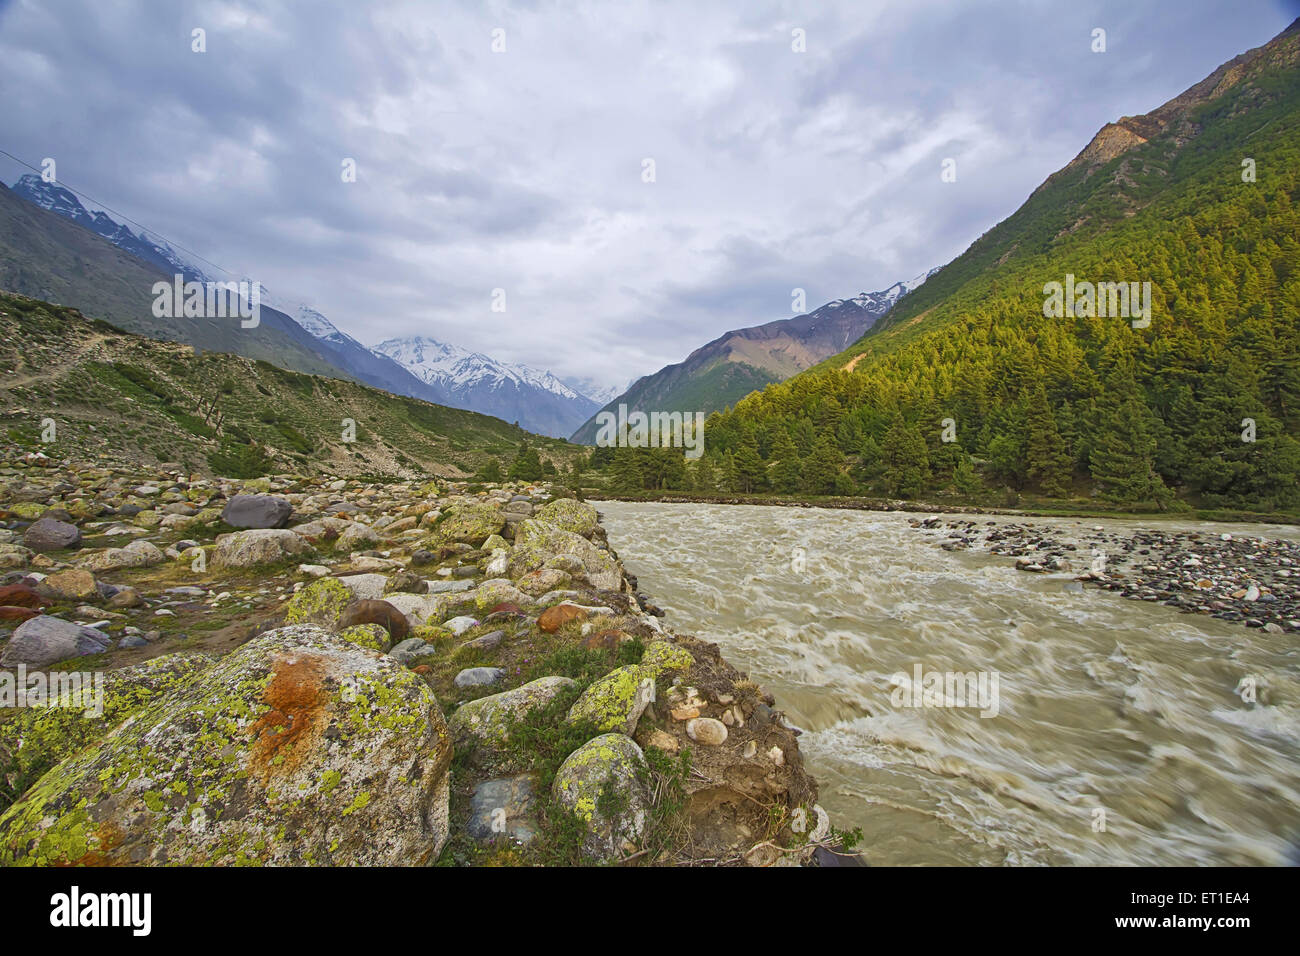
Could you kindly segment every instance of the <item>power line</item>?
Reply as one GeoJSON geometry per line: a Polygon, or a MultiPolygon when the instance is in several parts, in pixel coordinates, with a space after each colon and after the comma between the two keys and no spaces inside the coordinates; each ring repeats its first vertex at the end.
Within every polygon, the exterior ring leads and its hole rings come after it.
{"type": "MultiPolygon", "coordinates": [[[[160,233],[141,224],[77,189],[61,181],[56,180],[55,185],[65,189],[84,201],[92,204],[120,218],[120,220],[136,226],[143,236],[152,236],[163,241],[171,248],[184,252],[190,256],[228,275],[235,276],[235,272],[224,268],[193,251],[167,238],[160,233]]],[[[41,169],[20,159],[7,151],[0,149],[0,154],[39,174],[44,174],[41,169]]]]}

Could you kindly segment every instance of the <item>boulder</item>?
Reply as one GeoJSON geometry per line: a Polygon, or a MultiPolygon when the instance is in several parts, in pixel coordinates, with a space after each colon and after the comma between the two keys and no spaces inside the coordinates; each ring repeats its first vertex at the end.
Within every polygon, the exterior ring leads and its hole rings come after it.
{"type": "Polygon", "coordinates": [[[383,596],[388,579],[384,575],[377,573],[365,573],[341,576],[338,579],[352,594],[357,599],[378,599],[383,596]]]}
{"type": "Polygon", "coordinates": [[[574,751],[564,762],[556,773],[552,793],[556,802],[573,813],[585,825],[586,833],[582,848],[584,855],[595,862],[615,862],[637,850],[645,829],[651,797],[642,778],[645,757],[636,743],[622,734],[611,733],[596,737],[574,751]],[[601,800],[603,795],[612,792],[618,796],[613,800],[601,800]]]}
{"type": "Polygon", "coordinates": [[[80,547],[81,543],[81,532],[75,525],[48,517],[43,517],[31,524],[24,533],[23,540],[25,546],[35,552],[47,552],[80,547]]]}
{"type": "Polygon", "coordinates": [[[351,522],[338,536],[335,546],[339,551],[365,550],[366,548],[379,542],[379,536],[367,525],[357,522],[351,522]]]}
{"type": "Polygon", "coordinates": [[[420,657],[436,652],[436,647],[420,638],[408,638],[393,646],[389,651],[389,656],[403,666],[409,665],[413,661],[420,657]]]}
{"type": "Polygon", "coordinates": [[[632,735],[641,716],[655,696],[655,679],[652,671],[638,664],[619,667],[591,683],[570,709],[568,719],[572,722],[588,722],[602,732],[616,731],[627,736],[632,735]]]}
{"type": "Polygon", "coordinates": [[[189,683],[145,708],[113,733],[55,766],[0,818],[0,865],[128,864],[423,865],[436,858],[447,838],[451,740],[438,703],[425,682],[395,662],[312,625],[293,625],[263,634],[198,673],[189,683]]]}
{"type": "Polygon", "coordinates": [[[23,664],[30,668],[40,668],[59,661],[104,652],[112,642],[107,635],[96,629],[80,625],[55,617],[42,615],[26,621],[18,627],[0,653],[0,666],[13,666],[23,664]]]}
{"type": "Polygon", "coordinates": [[[134,567],[146,567],[156,565],[165,559],[164,553],[151,543],[143,540],[136,540],[121,548],[112,548],[92,553],[80,562],[82,568],[94,571],[108,571],[134,567]]]}
{"type": "Polygon", "coordinates": [[[510,723],[524,718],[528,713],[546,706],[566,689],[577,686],[574,680],[560,676],[548,676],[513,689],[467,702],[461,705],[450,718],[449,726],[458,750],[465,749],[479,764],[499,764],[504,761],[510,723]]]}
{"type": "Polygon", "coordinates": [[[330,629],[340,626],[344,627],[360,622],[356,620],[343,625],[340,621],[345,609],[353,600],[351,592],[336,578],[322,578],[313,581],[299,590],[289,602],[286,608],[285,622],[289,624],[316,623],[330,629]]]}
{"type": "Polygon", "coordinates": [[[344,608],[339,621],[340,626],[345,628],[363,624],[373,624],[383,627],[391,637],[393,642],[399,642],[406,638],[409,630],[409,624],[404,614],[392,604],[385,600],[366,599],[352,601],[344,608]]]}
{"type": "MultiPolygon", "coordinates": [[[[95,578],[90,572],[83,569],[71,569],[52,574],[42,580],[36,587],[41,594],[55,600],[85,602],[96,598],[98,594],[95,578]]],[[[3,603],[16,603],[6,601],[3,603]]]]}
{"type": "Polygon", "coordinates": [[[213,562],[215,568],[246,568],[283,561],[313,551],[311,545],[300,536],[286,529],[255,529],[220,535],[217,539],[213,562]]]}
{"type": "Polygon", "coordinates": [[[488,537],[501,531],[505,523],[504,518],[496,508],[484,502],[463,501],[450,506],[434,526],[431,541],[435,545],[439,545],[460,542],[477,546],[484,542],[488,537]]]}
{"type": "Polygon", "coordinates": [[[342,639],[368,649],[381,653],[386,652],[392,642],[388,631],[379,624],[371,623],[361,623],[355,625],[343,627],[339,634],[342,639]]]}
{"type": "Polygon", "coordinates": [[[569,498],[562,498],[551,502],[536,511],[533,517],[562,530],[580,535],[585,538],[590,538],[597,528],[599,521],[598,514],[595,508],[589,504],[569,498]]]}
{"type": "Polygon", "coordinates": [[[601,590],[618,590],[621,582],[621,572],[612,557],[578,534],[560,529],[535,519],[527,519],[520,524],[515,536],[515,545],[510,554],[509,572],[512,579],[545,566],[554,555],[565,554],[572,555],[580,561],[586,576],[592,587],[601,590]]]}
{"type": "Polygon", "coordinates": [[[72,682],[67,679],[56,688],[51,684],[48,705],[14,709],[11,719],[0,721],[0,764],[17,774],[20,793],[41,773],[100,738],[155,698],[179,687],[215,659],[202,654],[169,654],[138,664],[109,671],[93,681],[72,682]]]}
{"type": "MultiPolygon", "coordinates": [[[[55,595],[46,592],[42,586],[51,579],[47,577],[34,588],[24,581],[0,587],[0,605],[33,609],[49,607],[53,601],[49,599],[55,595]]],[[[74,598],[68,599],[85,600],[95,593],[93,578],[92,577],[90,591],[86,595],[79,594],[74,598]]]]}
{"type": "Polygon", "coordinates": [[[454,679],[455,686],[463,689],[484,686],[490,686],[499,682],[506,676],[506,671],[500,668],[490,667],[474,667],[461,670],[454,679]]]}
{"type": "Polygon", "coordinates": [[[277,496],[258,494],[238,494],[229,500],[222,512],[222,521],[233,527],[247,529],[282,529],[286,527],[293,513],[293,505],[285,499],[277,496]]]}

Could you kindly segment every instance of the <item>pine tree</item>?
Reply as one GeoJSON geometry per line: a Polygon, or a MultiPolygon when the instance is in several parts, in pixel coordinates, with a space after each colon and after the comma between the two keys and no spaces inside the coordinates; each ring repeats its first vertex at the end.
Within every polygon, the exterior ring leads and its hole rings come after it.
{"type": "Polygon", "coordinates": [[[777,491],[786,494],[792,494],[799,490],[801,482],[801,464],[793,441],[784,429],[780,429],[773,443],[772,456],[777,462],[773,472],[773,482],[777,491]]]}
{"type": "Polygon", "coordinates": [[[823,435],[816,442],[812,452],[803,468],[803,490],[811,494],[820,495],[835,493],[835,481],[839,474],[843,456],[829,438],[823,435]]]}
{"type": "Polygon", "coordinates": [[[896,497],[910,498],[919,494],[930,476],[928,456],[924,439],[916,427],[907,424],[900,416],[886,435],[883,445],[884,475],[891,494],[896,497]]]}
{"type": "Polygon", "coordinates": [[[1039,382],[1030,392],[1026,416],[1025,439],[1026,475],[1031,481],[1036,482],[1043,493],[1055,497],[1066,497],[1069,493],[1069,485],[1073,459],[1066,448],[1048,403],[1044,386],[1039,382]]]}
{"type": "Polygon", "coordinates": [[[1090,461],[1091,471],[1104,500],[1125,504],[1154,503],[1163,507],[1171,495],[1154,468],[1155,441],[1150,424],[1151,414],[1139,393],[1130,367],[1126,364],[1117,368],[1107,380],[1107,388],[1099,408],[1099,426],[1090,461]]]}

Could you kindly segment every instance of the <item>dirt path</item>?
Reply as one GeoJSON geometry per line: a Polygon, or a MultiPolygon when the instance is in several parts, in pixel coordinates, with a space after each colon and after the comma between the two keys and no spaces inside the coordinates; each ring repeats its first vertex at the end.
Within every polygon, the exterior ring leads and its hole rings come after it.
{"type": "Polygon", "coordinates": [[[8,390],[29,385],[37,382],[51,380],[74,365],[78,364],[87,353],[107,340],[108,336],[101,333],[93,333],[72,352],[60,357],[59,361],[39,372],[11,374],[0,379],[0,388],[8,390]]]}

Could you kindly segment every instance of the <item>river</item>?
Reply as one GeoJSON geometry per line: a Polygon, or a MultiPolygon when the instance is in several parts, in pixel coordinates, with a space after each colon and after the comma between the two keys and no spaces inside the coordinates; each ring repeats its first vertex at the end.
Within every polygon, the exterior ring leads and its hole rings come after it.
{"type": "MultiPolygon", "coordinates": [[[[1272,634],[1091,589],[1079,593],[1071,575],[1026,575],[1007,557],[941,550],[937,539],[909,529],[907,513],[773,507],[600,501],[609,540],[644,592],[667,612],[666,626],[719,643],[728,659],[772,692],[791,723],[804,731],[799,743],[835,825],[864,831],[860,850],[872,865],[1276,865],[1287,861],[1300,834],[1300,644],[1295,633],[1272,634]],[[997,708],[909,706],[905,690],[918,665],[926,672],[982,673],[997,684],[997,708]],[[1261,703],[1243,703],[1241,679],[1254,679],[1261,703]]],[[[1295,529],[1232,525],[1232,533],[1295,537],[1295,529]]],[[[1224,530],[1226,526],[1187,522],[1160,527],[1224,530]]],[[[1135,522],[1087,520],[1087,524],[1135,529],[1135,522]]],[[[1032,519],[1035,524],[1070,523],[1075,519],[1032,519]]]]}

